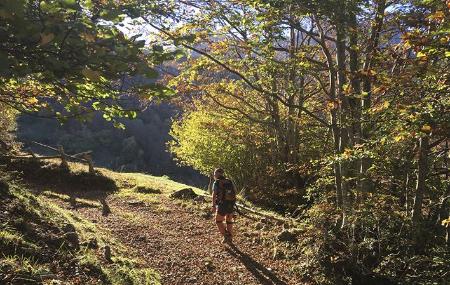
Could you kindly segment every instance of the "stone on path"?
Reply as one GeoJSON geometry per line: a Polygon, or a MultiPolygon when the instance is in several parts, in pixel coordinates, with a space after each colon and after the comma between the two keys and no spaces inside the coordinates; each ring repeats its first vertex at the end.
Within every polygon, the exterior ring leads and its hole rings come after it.
{"type": "Polygon", "coordinates": [[[296,241],[296,237],[295,234],[287,230],[283,230],[277,237],[278,241],[283,242],[294,242],[296,241]]]}
{"type": "Polygon", "coordinates": [[[145,202],[137,200],[132,200],[127,202],[129,203],[127,204],[134,206],[145,206],[145,202]]]}
{"type": "Polygon", "coordinates": [[[170,195],[171,198],[178,199],[194,199],[199,196],[194,192],[192,188],[186,188],[176,191],[170,195]]]}

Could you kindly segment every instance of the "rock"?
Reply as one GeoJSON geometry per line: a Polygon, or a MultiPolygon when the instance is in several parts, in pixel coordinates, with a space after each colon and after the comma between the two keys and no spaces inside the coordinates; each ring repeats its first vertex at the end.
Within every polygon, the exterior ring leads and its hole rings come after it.
{"type": "Polygon", "coordinates": [[[193,200],[198,203],[206,203],[206,198],[203,196],[198,196],[193,199],[193,200]]]}
{"type": "Polygon", "coordinates": [[[75,232],[68,232],[64,234],[64,238],[68,243],[68,244],[76,249],[79,249],[80,244],[79,241],[78,234],[75,232]]]}
{"type": "Polygon", "coordinates": [[[208,271],[210,272],[214,270],[215,268],[212,262],[211,261],[207,261],[206,263],[205,261],[205,266],[208,271]]]}
{"type": "Polygon", "coordinates": [[[292,218],[299,218],[304,215],[306,208],[306,206],[304,205],[297,207],[291,215],[292,218]]]}
{"type": "Polygon", "coordinates": [[[136,241],[141,242],[146,242],[147,240],[146,236],[140,235],[136,237],[136,241]]]}
{"type": "Polygon", "coordinates": [[[287,230],[283,230],[277,237],[277,240],[281,242],[295,242],[296,240],[296,236],[291,232],[287,230]]]}
{"type": "Polygon", "coordinates": [[[252,244],[261,244],[262,241],[260,237],[256,236],[258,237],[254,237],[252,241],[252,244]]]}
{"type": "Polygon", "coordinates": [[[62,228],[63,232],[65,233],[76,232],[75,226],[72,224],[65,224],[62,228]]]}
{"type": "Polygon", "coordinates": [[[195,277],[189,277],[186,281],[190,283],[188,284],[192,284],[197,282],[197,278],[195,277]]]}
{"type": "Polygon", "coordinates": [[[176,191],[170,195],[171,198],[178,199],[194,199],[199,196],[194,192],[192,188],[186,188],[176,191]]]}
{"type": "Polygon", "coordinates": [[[162,193],[161,190],[152,188],[150,187],[139,185],[140,186],[135,186],[133,189],[133,191],[140,193],[147,194],[160,194],[162,193]]]}
{"type": "Polygon", "coordinates": [[[104,248],[104,256],[105,260],[109,261],[107,262],[112,262],[112,258],[111,260],[112,255],[110,246],[106,245],[104,248]]]}
{"type": "Polygon", "coordinates": [[[274,260],[278,260],[283,259],[285,258],[285,254],[284,251],[276,247],[275,247],[273,251],[273,253],[272,257],[274,260]]]}
{"type": "Polygon", "coordinates": [[[76,249],[79,249],[80,244],[78,235],[76,231],[75,226],[72,224],[65,224],[62,228],[62,229],[64,233],[63,238],[68,244],[76,249]]]}
{"type": "Polygon", "coordinates": [[[127,204],[134,206],[145,206],[145,202],[137,200],[132,200],[127,202],[129,203],[127,204]]]}
{"type": "Polygon", "coordinates": [[[212,212],[210,211],[206,211],[202,213],[201,216],[205,219],[210,219],[212,216],[212,212]]]}
{"type": "Polygon", "coordinates": [[[89,249],[97,249],[98,247],[98,243],[96,238],[91,238],[87,243],[86,247],[89,249]]]}
{"type": "Polygon", "coordinates": [[[258,230],[262,230],[264,226],[265,225],[261,222],[259,222],[255,224],[255,229],[258,230]]]}
{"type": "Polygon", "coordinates": [[[262,218],[261,218],[260,222],[264,224],[266,224],[270,223],[270,220],[268,218],[264,217],[262,218]]]}

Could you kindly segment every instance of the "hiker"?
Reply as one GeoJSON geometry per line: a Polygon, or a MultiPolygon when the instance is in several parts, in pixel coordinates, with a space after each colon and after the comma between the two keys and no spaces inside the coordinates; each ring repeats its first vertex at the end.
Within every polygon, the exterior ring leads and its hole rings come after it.
{"type": "Polygon", "coordinates": [[[234,207],[236,200],[236,190],[234,185],[231,180],[227,179],[224,174],[224,170],[220,168],[216,168],[214,172],[214,179],[213,188],[212,211],[216,213],[215,219],[219,232],[223,235],[223,239],[222,243],[232,243],[233,233],[233,215],[234,207]],[[224,221],[226,222],[226,226],[224,225],[224,221]]]}

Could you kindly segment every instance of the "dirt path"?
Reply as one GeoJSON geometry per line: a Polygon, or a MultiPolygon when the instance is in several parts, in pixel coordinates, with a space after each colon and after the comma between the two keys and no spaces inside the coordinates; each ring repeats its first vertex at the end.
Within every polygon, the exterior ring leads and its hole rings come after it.
{"type": "MultiPolygon", "coordinates": [[[[221,244],[212,219],[205,219],[197,210],[185,207],[160,194],[159,204],[130,204],[128,199],[112,195],[106,199],[112,213],[104,217],[100,208],[78,208],[77,211],[86,218],[109,230],[115,238],[135,249],[135,253],[129,253],[147,261],[148,265],[160,272],[162,284],[172,285],[179,284],[285,284],[301,284],[294,275],[289,273],[293,260],[274,260],[272,256],[273,248],[257,241],[260,233],[253,228],[254,221],[241,217],[236,223],[237,235],[235,239],[235,246],[225,246],[221,244]]],[[[59,201],[65,208],[70,208],[69,204],[59,201]]]]}

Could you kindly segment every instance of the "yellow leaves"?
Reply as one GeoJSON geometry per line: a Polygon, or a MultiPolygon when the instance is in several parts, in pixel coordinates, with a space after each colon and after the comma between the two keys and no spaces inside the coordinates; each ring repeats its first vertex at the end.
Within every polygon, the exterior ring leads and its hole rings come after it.
{"type": "Polygon", "coordinates": [[[426,133],[430,133],[432,129],[431,126],[430,126],[426,124],[422,126],[421,131],[426,133]]]}
{"type": "Polygon", "coordinates": [[[349,159],[352,155],[353,151],[350,149],[346,148],[343,153],[342,156],[344,159],[349,159]]]}
{"type": "Polygon", "coordinates": [[[81,38],[82,38],[88,42],[95,42],[96,38],[95,35],[86,33],[82,33],[81,35],[80,33],[81,38]]]}
{"type": "Polygon", "coordinates": [[[337,109],[339,106],[339,102],[336,100],[332,101],[328,101],[326,105],[326,109],[329,111],[334,110],[332,109],[337,109]]]}
{"type": "Polygon", "coordinates": [[[352,90],[352,88],[350,84],[344,84],[343,87],[343,92],[346,94],[350,94],[352,90]]]}
{"type": "Polygon", "coordinates": [[[219,42],[215,42],[210,45],[212,46],[210,46],[213,51],[223,51],[228,49],[228,44],[224,41],[217,41],[219,42]]]}
{"type": "Polygon", "coordinates": [[[26,102],[30,105],[34,105],[38,103],[39,102],[37,98],[35,97],[31,97],[27,99],[26,102]]]}
{"type": "Polygon", "coordinates": [[[402,134],[400,134],[394,137],[394,141],[399,142],[404,140],[405,138],[406,137],[402,134]]]}
{"type": "Polygon", "coordinates": [[[409,40],[405,40],[403,46],[405,49],[410,49],[412,46],[410,41],[409,40]]]}
{"type": "Polygon", "coordinates": [[[445,20],[445,13],[443,11],[439,10],[431,14],[426,18],[429,20],[435,22],[441,22],[445,20]]]}
{"type": "Polygon", "coordinates": [[[91,69],[86,67],[82,70],[82,74],[87,78],[92,81],[99,81],[100,79],[100,72],[92,70],[91,69]]]}
{"type": "Polygon", "coordinates": [[[43,46],[51,42],[55,37],[56,36],[52,33],[42,33],[40,34],[41,38],[39,45],[43,46]]]}
{"type": "Polygon", "coordinates": [[[389,108],[390,106],[390,102],[388,101],[384,101],[384,102],[374,107],[373,107],[371,111],[375,113],[378,112],[383,111],[389,108]]]}
{"type": "Polygon", "coordinates": [[[450,216],[449,218],[442,220],[441,225],[446,227],[450,227],[450,216]]]}
{"type": "Polygon", "coordinates": [[[419,51],[418,53],[417,51],[416,57],[421,60],[426,60],[427,58],[427,54],[421,51],[419,51]]]}
{"type": "Polygon", "coordinates": [[[372,69],[367,69],[369,70],[364,70],[360,72],[361,74],[361,75],[365,76],[372,77],[378,74],[377,73],[376,71],[372,69]]]}

